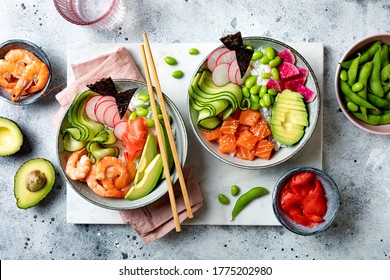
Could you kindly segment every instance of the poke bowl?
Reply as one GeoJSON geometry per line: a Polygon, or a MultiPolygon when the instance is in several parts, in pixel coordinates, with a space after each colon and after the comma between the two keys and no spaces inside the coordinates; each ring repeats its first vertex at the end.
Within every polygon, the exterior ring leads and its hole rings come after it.
{"type": "MultiPolygon", "coordinates": [[[[104,126],[103,131],[109,132],[109,139],[115,136],[116,140],[110,143],[100,144],[104,149],[95,153],[93,147],[95,140],[100,138],[99,132],[92,140],[87,140],[84,148],[76,147],[79,143],[72,140],[74,127],[71,122],[73,107],[78,97],[91,91],[87,90],[78,94],[70,107],[63,117],[57,134],[57,152],[61,170],[72,188],[76,193],[89,202],[100,207],[113,210],[126,210],[142,207],[155,201],[166,193],[168,189],[164,175],[162,164],[159,162],[160,170],[154,176],[154,186],[148,187],[149,191],[141,196],[132,198],[126,197],[134,187],[137,180],[139,185],[145,180],[136,178],[143,165],[144,178],[151,175],[153,168],[149,168],[158,157],[160,162],[161,157],[158,150],[157,139],[153,119],[150,107],[142,106],[147,103],[147,85],[138,81],[127,79],[112,80],[118,92],[133,91],[133,95],[125,115],[120,119],[114,115],[118,115],[117,105],[107,103],[114,101],[102,100],[111,97],[93,93],[89,99],[90,103],[94,103],[93,98],[97,99],[96,103],[90,107],[87,100],[80,119],[91,116],[90,108],[94,108],[97,121],[92,122],[104,126]],[[114,192],[110,195],[103,179],[94,181],[97,187],[91,184],[91,175],[94,169],[106,159],[115,160],[113,165],[121,166],[126,163],[128,171],[131,161],[132,169],[136,168],[137,174],[127,181],[126,187],[121,189],[122,195],[118,196],[114,192]],[[67,165],[72,155],[85,149],[92,167],[86,177],[82,179],[74,178],[67,165]],[[138,143],[137,137],[144,139],[142,146],[138,149],[138,153],[133,153],[128,143],[138,143]],[[98,192],[97,186],[101,189],[101,184],[104,188],[108,195],[98,192]],[[143,132],[139,130],[140,119],[145,127],[143,132]],[[148,114],[143,114],[141,110],[136,109],[147,109],[148,114]],[[126,142],[124,133],[131,133],[126,136],[126,142]],[[114,154],[109,153],[114,149],[114,154]],[[115,126],[109,122],[116,123],[115,126]]],[[[167,112],[171,120],[171,126],[180,163],[184,166],[187,154],[187,136],[182,117],[172,101],[167,96],[163,95],[167,112]]],[[[168,159],[172,183],[176,182],[178,175],[173,163],[173,159],[168,159]]],[[[169,142],[164,142],[166,149],[169,142]]],[[[108,168],[104,173],[108,176],[108,168]]],[[[166,130],[162,124],[162,131],[166,130]]]]}
{"type": "Polygon", "coordinates": [[[208,54],[195,71],[189,87],[188,108],[191,126],[197,138],[204,148],[221,161],[236,167],[247,169],[259,169],[271,167],[281,164],[291,158],[301,150],[309,140],[315,129],[319,117],[321,100],[318,82],[312,68],[301,54],[287,44],[273,39],[262,37],[242,37],[243,48],[251,50],[249,66],[242,71],[239,65],[237,50],[229,49],[226,45],[222,45],[208,54]]]}
{"type": "Polygon", "coordinates": [[[7,72],[3,74],[6,79],[2,79],[2,84],[0,84],[0,98],[13,105],[22,105],[22,106],[35,103],[47,94],[52,75],[50,62],[45,52],[40,47],[33,43],[25,40],[15,39],[4,42],[0,45],[0,63],[4,66],[6,66],[7,72]],[[27,81],[27,86],[19,87],[22,92],[19,91],[15,92],[18,85],[19,80],[27,81]],[[38,65],[42,65],[42,67],[34,67],[38,65]],[[20,52],[23,52],[23,56],[21,56],[20,52]],[[19,97],[13,97],[13,95],[17,95],[19,97]]]}

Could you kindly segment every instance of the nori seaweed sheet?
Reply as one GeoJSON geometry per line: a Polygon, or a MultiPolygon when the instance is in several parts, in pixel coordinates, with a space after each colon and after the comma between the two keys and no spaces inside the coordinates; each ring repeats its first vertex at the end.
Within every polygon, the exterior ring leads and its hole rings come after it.
{"type": "Polygon", "coordinates": [[[238,32],[234,34],[230,34],[220,38],[220,41],[230,50],[236,50],[242,46],[244,45],[243,42],[242,35],[241,37],[241,32],[238,32]]]}
{"type": "Polygon", "coordinates": [[[137,88],[132,88],[122,92],[117,93],[114,97],[115,97],[116,102],[120,117],[122,119],[126,112],[128,108],[130,102],[135,92],[138,88],[136,87],[137,88]]]}
{"type": "Polygon", "coordinates": [[[87,85],[88,88],[93,91],[102,95],[110,95],[115,97],[117,93],[117,90],[113,81],[111,77],[107,77],[109,78],[104,78],[99,81],[98,81],[93,84],[87,85]]]}
{"type": "Polygon", "coordinates": [[[239,66],[241,77],[242,78],[245,74],[250,64],[254,51],[250,49],[248,49],[244,46],[241,46],[241,47],[235,50],[238,64],[239,66]]]}

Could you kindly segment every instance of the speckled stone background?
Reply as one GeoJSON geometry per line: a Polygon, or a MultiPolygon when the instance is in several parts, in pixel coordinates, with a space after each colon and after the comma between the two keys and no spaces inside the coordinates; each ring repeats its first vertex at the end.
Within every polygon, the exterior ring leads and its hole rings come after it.
{"type": "MultiPolygon", "coordinates": [[[[313,237],[303,237],[297,236],[279,227],[186,226],[181,234],[172,233],[146,246],[130,226],[72,225],[66,223],[66,193],[64,178],[60,176],[55,154],[55,130],[50,121],[53,115],[59,107],[53,96],[59,89],[36,105],[21,108],[19,124],[25,135],[25,144],[22,151],[16,155],[0,159],[0,259],[305,259],[390,259],[390,162],[388,158],[390,151],[390,137],[369,134],[355,127],[342,113],[336,100],[334,90],[334,78],[337,62],[350,45],[364,37],[378,33],[389,32],[390,6],[388,1],[347,1],[333,0],[325,1],[239,0],[218,0],[212,1],[192,0],[126,1],[126,18],[122,24],[110,32],[97,31],[72,25],[58,15],[51,0],[1,0],[0,5],[0,42],[14,38],[31,40],[44,48],[50,58],[53,69],[52,87],[62,85],[66,82],[66,44],[74,42],[85,42],[85,48],[91,42],[142,42],[142,32],[148,32],[150,41],[166,43],[179,42],[216,42],[221,35],[241,31],[245,36],[256,35],[270,37],[287,42],[323,42],[325,46],[324,105],[324,154],[323,169],[334,178],[340,188],[343,204],[339,215],[331,228],[323,234],[313,237]],[[21,210],[16,207],[13,195],[13,177],[18,167],[25,161],[35,157],[44,157],[52,161],[57,169],[57,182],[53,190],[41,204],[28,210],[21,210]]],[[[0,102],[0,116],[18,120],[18,107],[0,102]]]]}

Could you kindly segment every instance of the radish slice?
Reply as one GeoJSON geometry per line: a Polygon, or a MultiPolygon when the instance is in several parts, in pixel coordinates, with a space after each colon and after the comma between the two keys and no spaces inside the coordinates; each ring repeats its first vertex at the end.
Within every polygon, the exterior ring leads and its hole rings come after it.
{"type": "Polygon", "coordinates": [[[114,135],[115,135],[117,139],[122,140],[122,136],[126,129],[127,125],[127,121],[123,120],[120,121],[115,125],[114,130],[114,135]]]}
{"type": "Polygon", "coordinates": [[[118,111],[116,104],[112,104],[105,110],[103,118],[104,118],[104,123],[108,126],[112,128],[114,127],[114,122],[113,124],[114,119],[113,118],[114,116],[118,111]]]}
{"type": "Polygon", "coordinates": [[[220,64],[226,63],[229,64],[233,61],[236,60],[236,55],[235,51],[229,51],[222,54],[217,58],[216,63],[217,67],[220,64]]]}
{"type": "Polygon", "coordinates": [[[111,106],[111,105],[115,105],[116,107],[116,103],[112,101],[108,100],[107,100],[97,104],[96,112],[95,110],[96,117],[99,122],[104,124],[104,114],[107,108],[111,106]]]}
{"type": "Polygon", "coordinates": [[[212,79],[213,83],[217,86],[223,86],[229,83],[229,74],[228,76],[229,68],[229,64],[221,64],[217,65],[212,73],[212,79]]]}
{"type": "Polygon", "coordinates": [[[213,71],[215,69],[216,65],[216,61],[220,55],[226,52],[230,52],[229,51],[227,48],[223,47],[215,50],[211,53],[207,60],[207,66],[210,71],[213,71]]]}
{"type": "Polygon", "coordinates": [[[121,121],[119,113],[119,110],[113,117],[112,124],[113,122],[113,127],[114,127],[121,121]]]}
{"type": "Polygon", "coordinates": [[[241,78],[240,68],[239,70],[238,68],[235,75],[236,79],[236,84],[241,86],[242,85],[243,85],[246,79],[250,74],[250,72],[249,67],[247,71],[244,76],[244,77],[241,78]]]}
{"type": "Polygon", "coordinates": [[[93,121],[97,122],[98,121],[95,114],[95,106],[98,101],[101,97],[102,96],[92,96],[87,102],[85,106],[85,110],[87,117],[93,121]]]}
{"type": "Polygon", "coordinates": [[[95,113],[96,115],[96,111],[100,103],[107,101],[111,101],[115,103],[116,103],[115,98],[112,96],[108,96],[109,95],[105,96],[100,96],[99,100],[96,102],[95,107],[95,113]]]}
{"type": "Polygon", "coordinates": [[[236,59],[232,61],[229,66],[228,75],[230,82],[235,84],[237,83],[236,80],[236,73],[237,69],[239,69],[238,63],[236,59]]]}

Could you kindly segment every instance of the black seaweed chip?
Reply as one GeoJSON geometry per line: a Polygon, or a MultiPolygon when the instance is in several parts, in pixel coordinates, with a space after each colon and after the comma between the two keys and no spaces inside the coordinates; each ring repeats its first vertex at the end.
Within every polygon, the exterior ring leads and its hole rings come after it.
{"type": "Polygon", "coordinates": [[[107,77],[109,78],[104,78],[99,81],[98,81],[93,84],[87,85],[88,88],[93,91],[102,95],[110,95],[115,97],[117,93],[117,90],[113,81],[111,77],[107,77]]]}
{"type": "Polygon", "coordinates": [[[116,102],[120,117],[122,119],[126,112],[128,108],[130,102],[135,92],[138,88],[132,88],[125,91],[117,93],[114,97],[115,97],[116,102]]]}
{"type": "Polygon", "coordinates": [[[230,34],[220,38],[220,40],[225,46],[227,48],[230,50],[236,50],[240,48],[240,47],[244,45],[243,42],[242,35],[241,37],[241,32],[237,32],[236,34],[230,34]]]}
{"type": "Polygon", "coordinates": [[[241,77],[242,78],[245,74],[249,66],[254,52],[252,49],[248,49],[244,46],[241,46],[241,47],[235,50],[236,54],[237,61],[239,66],[241,77]]]}

